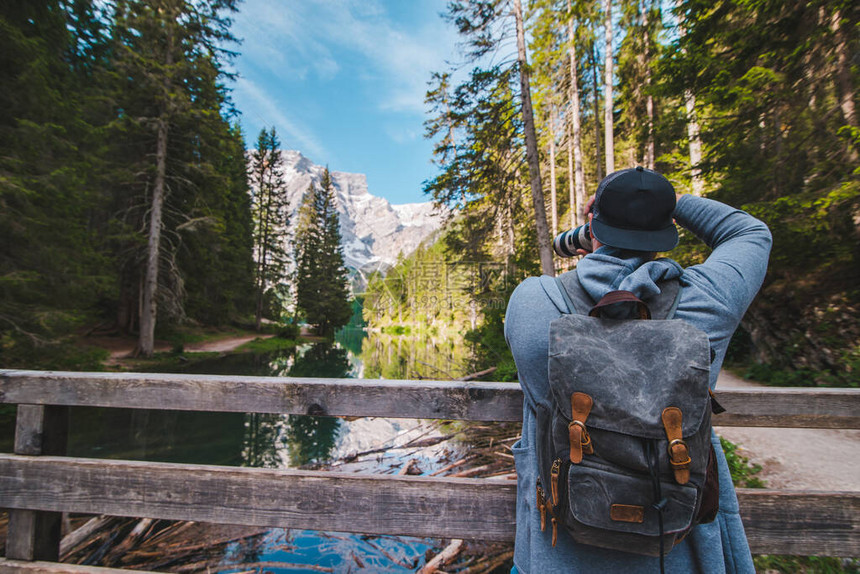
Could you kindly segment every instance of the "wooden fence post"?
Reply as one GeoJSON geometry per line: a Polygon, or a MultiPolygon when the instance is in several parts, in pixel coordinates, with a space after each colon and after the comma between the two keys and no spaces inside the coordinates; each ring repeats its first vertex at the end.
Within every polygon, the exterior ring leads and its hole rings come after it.
{"type": "MultiPolygon", "coordinates": [[[[6,551],[6,557],[12,559],[58,561],[61,535],[62,512],[43,512],[19,509],[10,509],[6,551]]],[[[68,435],[69,407],[18,404],[17,413],[14,452],[21,455],[65,455],[68,435]]]]}

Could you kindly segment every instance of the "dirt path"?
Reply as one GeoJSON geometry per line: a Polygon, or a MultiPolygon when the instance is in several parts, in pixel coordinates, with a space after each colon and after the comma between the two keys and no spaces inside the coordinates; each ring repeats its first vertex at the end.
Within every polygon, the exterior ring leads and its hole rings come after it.
{"type": "MultiPolygon", "coordinates": [[[[764,480],[769,488],[799,490],[860,491],[860,430],[716,427],[717,433],[743,448],[743,454],[749,457],[751,461],[762,465],[763,469],[757,476],[764,480]]],[[[741,379],[724,370],[720,373],[717,389],[758,387],[759,385],[741,379]]]]}
{"type": "Polygon", "coordinates": [[[248,342],[258,338],[263,339],[274,337],[270,334],[262,334],[260,335],[254,335],[230,338],[212,341],[191,344],[185,345],[185,351],[190,352],[225,352],[233,350],[248,342]]]}
{"type": "MultiPolygon", "coordinates": [[[[234,350],[244,344],[257,338],[269,338],[275,336],[271,334],[261,334],[226,338],[195,343],[190,343],[184,346],[185,352],[225,352],[234,350]]],[[[117,362],[125,358],[129,358],[136,347],[137,342],[136,338],[101,337],[89,339],[90,344],[107,349],[110,353],[108,364],[117,362]]],[[[168,351],[172,348],[168,343],[156,342],[155,351],[160,352],[168,351]]]]}

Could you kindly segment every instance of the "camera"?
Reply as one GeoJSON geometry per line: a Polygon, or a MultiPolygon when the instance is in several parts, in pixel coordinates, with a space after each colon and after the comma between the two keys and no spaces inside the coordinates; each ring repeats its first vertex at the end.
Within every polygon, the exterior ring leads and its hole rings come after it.
{"type": "Polygon", "coordinates": [[[592,243],[590,233],[590,224],[586,223],[573,229],[561,233],[556,236],[553,241],[553,246],[555,253],[561,257],[572,257],[578,255],[577,249],[581,249],[591,253],[592,249],[592,243]]]}

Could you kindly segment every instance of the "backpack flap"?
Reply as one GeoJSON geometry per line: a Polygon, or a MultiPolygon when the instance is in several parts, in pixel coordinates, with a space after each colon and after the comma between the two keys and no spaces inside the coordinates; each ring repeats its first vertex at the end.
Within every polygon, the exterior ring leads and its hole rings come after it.
{"type": "Polygon", "coordinates": [[[572,420],[570,406],[573,393],[584,393],[594,401],[587,422],[588,427],[653,439],[666,438],[662,414],[667,407],[676,407],[682,412],[681,433],[684,438],[694,435],[701,427],[710,406],[709,389],[710,347],[707,335],[686,322],[677,320],[617,320],[576,315],[564,315],[550,323],[549,378],[554,400],[568,421],[572,420]]]}

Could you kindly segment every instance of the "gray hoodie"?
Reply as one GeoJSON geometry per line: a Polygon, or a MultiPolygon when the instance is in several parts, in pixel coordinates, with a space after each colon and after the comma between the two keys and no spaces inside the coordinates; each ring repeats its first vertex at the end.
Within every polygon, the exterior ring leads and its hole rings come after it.
{"type": "MultiPolygon", "coordinates": [[[[677,262],[664,258],[653,260],[606,246],[580,260],[576,272],[584,288],[595,301],[612,290],[627,290],[644,299],[659,292],[657,281],[678,278],[683,291],[675,317],[686,321],[708,334],[715,358],[712,364],[710,384],[714,387],[730,338],[763,281],[772,240],[766,225],[745,213],[715,201],[686,195],[679,199],[674,215],[677,223],[691,231],[713,250],[704,263],[684,269],[677,262]]],[[[658,559],[577,544],[562,532],[554,549],[551,545],[551,533],[540,531],[540,520],[534,498],[537,476],[534,405],[548,401],[549,388],[547,367],[549,323],[568,310],[554,278],[544,277],[526,279],[511,295],[505,321],[505,336],[514,356],[525,397],[522,439],[514,445],[518,482],[516,542],[514,560],[519,572],[538,574],[549,572],[659,572],[658,559]]],[[[666,556],[666,572],[754,573],[753,566],[727,464],[717,437],[712,435],[720,473],[720,512],[714,522],[697,526],[687,538],[666,556]]]]}

